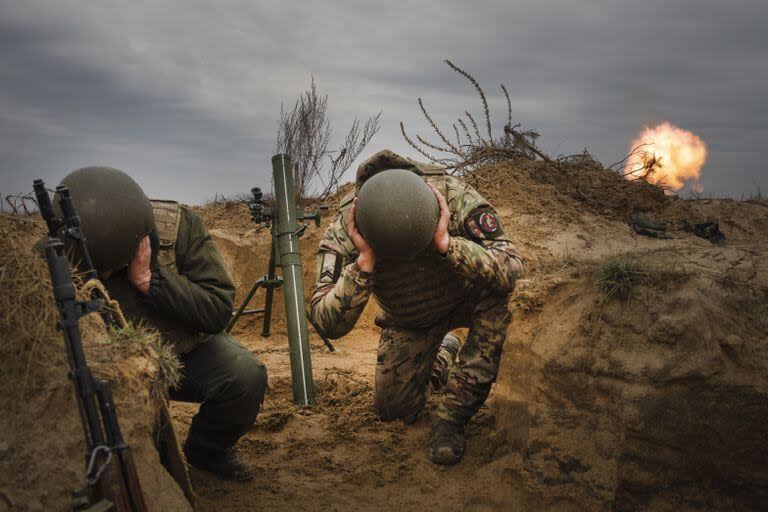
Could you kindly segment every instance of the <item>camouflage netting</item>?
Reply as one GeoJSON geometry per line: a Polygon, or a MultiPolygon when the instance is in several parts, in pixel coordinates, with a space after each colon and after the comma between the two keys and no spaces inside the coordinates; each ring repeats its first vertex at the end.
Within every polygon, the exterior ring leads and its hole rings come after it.
{"type": "MultiPolygon", "coordinates": [[[[0,504],[0,510],[37,511],[66,510],[72,491],[82,487],[84,482],[84,440],[72,385],[67,377],[68,365],[62,334],[55,327],[58,315],[53,298],[47,266],[44,260],[32,251],[32,245],[45,233],[39,223],[28,217],[1,215],[0,220],[0,389],[4,390],[0,398],[0,504]]],[[[90,315],[80,321],[87,359],[96,377],[113,381],[113,391],[123,434],[133,451],[147,502],[152,510],[189,510],[180,490],[160,464],[151,436],[157,401],[164,394],[168,384],[178,377],[178,362],[168,350],[162,347],[156,334],[141,327],[130,326],[115,332],[107,330],[97,315],[90,315]]]]}

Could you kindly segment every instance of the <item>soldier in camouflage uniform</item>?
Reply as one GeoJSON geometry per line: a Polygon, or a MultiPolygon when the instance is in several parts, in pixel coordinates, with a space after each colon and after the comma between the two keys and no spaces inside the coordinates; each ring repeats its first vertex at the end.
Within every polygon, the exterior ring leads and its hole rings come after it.
{"type": "Polygon", "coordinates": [[[318,250],[319,270],[311,301],[311,318],[322,334],[332,338],[341,337],[351,330],[371,295],[375,296],[382,311],[375,323],[382,329],[378,350],[375,381],[375,406],[382,419],[400,419],[412,423],[419,415],[427,402],[428,384],[445,334],[456,327],[469,327],[469,334],[459,354],[458,364],[451,366],[429,443],[429,458],[437,464],[454,464],[463,454],[465,441],[463,428],[484,402],[495,379],[510,317],[507,308],[509,297],[522,270],[522,261],[512,244],[506,239],[494,209],[478,192],[458,179],[446,175],[443,168],[414,162],[384,149],[359,166],[356,179],[356,191],[342,201],[338,216],[326,232],[318,250]],[[440,215],[432,245],[414,259],[403,261],[378,260],[355,226],[356,193],[368,178],[388,169],[406,169],[418,174],[432,187],[440,205],[440,215]]]}
{"type": "Polygon", "coordinates": [[[108,168],[84,168],[70,174],[61,183],[68,185],[81,217],[94,263],[112,298],[117,299],[127,318],[134,322],[145,322],[156,328],[173,347],[183,364],[181,385],[169,391],[172,399],[203,404],[193,418],[184,449],[188,464],[209,471],[222,478],[241,481],[252,478],[251,470],[234,454],[233,445],[252,427],[263,400],[267,383],[266,367],[224,331],[231,317],[235,289],[221,256],[199,216],[190,209],[173,201],[149,201],[134,181],[120,171],[108,168]],[[124,227],[134,219],[143,219],[142,227],[116,232],[117,225],[124,227]],[[115,254],[114,247],[132,247],[128,254],[115,254]]]}

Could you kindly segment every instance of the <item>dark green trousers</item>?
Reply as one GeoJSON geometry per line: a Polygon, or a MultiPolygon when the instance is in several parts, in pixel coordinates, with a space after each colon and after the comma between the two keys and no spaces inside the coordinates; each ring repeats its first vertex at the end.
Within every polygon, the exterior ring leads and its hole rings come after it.
{"type": "Polygon", "coordinates": [[[190,352],[181,356],[183,377],[179,387],[171,391],[170,399],[202,404],[197,414],[193,417],[187,441],[192,447],[212,452],[220,452],[232,447],[252,426],[263,401],[267,385],[267,371],[265,365],[228,335],[223,332],[212,336],[190,352]]]}

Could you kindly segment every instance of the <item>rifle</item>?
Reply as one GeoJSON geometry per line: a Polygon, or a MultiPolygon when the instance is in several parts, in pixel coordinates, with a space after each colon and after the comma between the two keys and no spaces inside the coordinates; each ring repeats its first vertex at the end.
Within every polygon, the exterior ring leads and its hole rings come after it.
{"type": "Polygon", "coordinates": [[[34,188],[40,212],[48,227],[45,255],[51,278],[54,296],[59,312],[58,328],[63,332],[70,368],[69,377],[73,383],[86,442],[86,486],[74,494],[73,510],[96,512],[144,512],[148,510],[140,484],[132,453],[122,437],[109,383],[105,380],[95,379],[87,365],[78,323],[80,318],[97,311],[106,319],[104,296],[97,292],[88,300],[78,302],[64,243],[60,239],[60,232],[75,242],[86,281],[96,278],[97,274],[87,250],[86,239],[68,189],[61,186],[57,188],[63,219],[55,216],[49,195],[42,180],[34,180],[34,188]]]}

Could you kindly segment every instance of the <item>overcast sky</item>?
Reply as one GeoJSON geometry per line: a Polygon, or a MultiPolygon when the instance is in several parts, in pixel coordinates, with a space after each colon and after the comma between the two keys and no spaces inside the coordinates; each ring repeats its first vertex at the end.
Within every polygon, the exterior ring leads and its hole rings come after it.
{"type": "Polygon", "coordinates": [[[699,135],[711,150],[700,181],[707,194],[738,197],[755,191],[755,182],[768,191],[768,175],[764,163],[768,131],[768,4],[763,0],[679,0],[395,1],[216,1],[212,0],[124,1],[0,0],[0,194],[30,191],[33,177],[43,177],[53,186],[70,171],[86,165],[109,165],[129,172],[151,196],[200,203],[218,194],[238,194],[255,185],[269,186],[269,172],[281,102],[291,104],[315,75],[318,87],[329,95],[329,113],[339,136],[353,118],[382,112],[382,127],[365,154],[385,147],[415,157],[398,132],[401,120],[411,132],[429,133],[415,101],[421,96],[437,120],[449,121],[468,108],[479,115],[480,105],[471,85],[442,63],[447,57],[476,76],[492,99],[491,106],[502,116],[505,108],[497,85],[503,81],[511,91],[514,121],[541,132],[540,146],[554,155],[588,149],[606,165],[624,156],[633,137],[647,124],[667,120],[699,135]]]}

